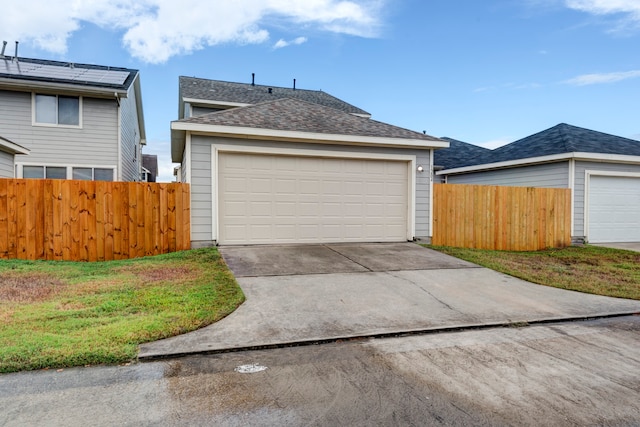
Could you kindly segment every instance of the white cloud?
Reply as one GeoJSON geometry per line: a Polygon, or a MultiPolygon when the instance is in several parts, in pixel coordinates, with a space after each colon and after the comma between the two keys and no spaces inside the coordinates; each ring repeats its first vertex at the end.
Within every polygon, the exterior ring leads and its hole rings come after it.
{"type": "Polygon", "coordinates": [[[307,0],[303,1],[277,0],[180,0],[138,0],[134,2],[127,0],[95,0],[91,1],[69,0],[21,0],[19,6],[5,7],[0,14],[0,25],[4,37],[33,43],[38,47],[51,52],[61,54],[66,52],[68,39],[80,28],[83,22],[92,23],[108,30],[123,31],[123,44],[133,56],[150,63],[161,63],[173,56],[224,43],[250,44],[263,43],[269,39],[269,32],[264,27],[276,19],[279,24],[286,23],[289,29],[301,27],[364,37],[375,37],[380,27],[380,17],[383,5],[387,0],[307,0]]]}
{"type": "Polygon", "coordinates": [[[276,49],[283,48],[292,45],[299,45],[305,43],[308,39],[305,37],[297,37],[297,38],[291,41],[286,41],[283,39],[278,40],[274,45],[273,48],[276,49]]]}
{"type": "Polygon", "coordinates": [[[629,27],[640,27],[640,1],[636,0],[565,0],[565,3],[568,8],[600,16],[613,15],[619,15],[620,17],[617,30],[622,30],[629,27]]]}
{"type": "Polygon", "coordinates": [[[586,74],[575,77],[564,82],[564,83],[579,86],[598,84],[612,83],[634,78],[640,77],[640,70],[632,70],[634,71],[622,72],[586,74]]]}

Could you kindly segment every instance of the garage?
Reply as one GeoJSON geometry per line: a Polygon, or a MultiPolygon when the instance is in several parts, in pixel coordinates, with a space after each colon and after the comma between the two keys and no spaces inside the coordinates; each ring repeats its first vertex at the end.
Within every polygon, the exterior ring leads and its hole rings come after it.
{"type": "Polygon", "coordinates": [[[409,161],[364,158],[326,157],[220,152],[218,158],[218,243],[224,244],[334,243],[339,242],[399,242],[411,238],[409,161]]]}
{"type": "Polygon", "coordinates": [[[623,242],[640,242],[640,176],[609,176],[591,175],[589,180],[588,201],[588,239],[590,243],[623,242]]]}

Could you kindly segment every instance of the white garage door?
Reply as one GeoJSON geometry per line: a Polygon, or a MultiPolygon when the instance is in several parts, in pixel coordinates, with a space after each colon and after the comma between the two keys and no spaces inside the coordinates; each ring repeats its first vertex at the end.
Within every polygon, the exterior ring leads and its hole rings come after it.
{"type": "Polygon", "coordinates": [[[402,241],[407,239],[408,185],[408,161],[398,161],[305,157],[251,154],[221,153],[218,160],[219,174],[219,243],[224,244],[349,242],[367,242],[402,241]]]}
{"type": "Polygon", "coordinates": [[[591,176],[589,188],[589,211],[588,238],[590,243],[619,242],[640,242],[640,178],[630,177],[596,176],[591,176]]]}

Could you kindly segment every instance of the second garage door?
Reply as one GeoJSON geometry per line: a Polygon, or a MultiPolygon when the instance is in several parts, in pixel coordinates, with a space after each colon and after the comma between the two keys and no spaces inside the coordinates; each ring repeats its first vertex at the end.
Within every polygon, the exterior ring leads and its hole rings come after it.
{"type": "Polygon", "coordinates": [[[588,238],[590,243],[621,242],[640,242],[640,178],[634,177],[606,176],[598,176],[592,175],[590,179],[589,188],[589,203],[588,238]]]}
{"type": "Polygon", "coordinates": [[[362,242],[402,241],[408,239],[408,162],[402,161],[269,155],[237,153],[219,153],[218,162],[219,244],[362,242]]]}

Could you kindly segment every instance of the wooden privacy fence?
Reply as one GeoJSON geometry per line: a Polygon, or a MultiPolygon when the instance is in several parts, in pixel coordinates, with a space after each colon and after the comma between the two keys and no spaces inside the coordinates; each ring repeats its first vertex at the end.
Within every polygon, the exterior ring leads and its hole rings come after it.
{"type": "Polygon", "coordinates": [[[83,181],[71,180],[0,179],[0,258],[87,261],[117,260],[171,252],[190,248],[190,197],[188,184],[83,181]]]}
{"type": "Polygon", "coordinates": [[[448,184],[434,184],[434,226],[432,244],[460,247],[497,250],[529,251],[555,247],[563,247],[571,244],[571,190],[566,189],[448,184]]]}

